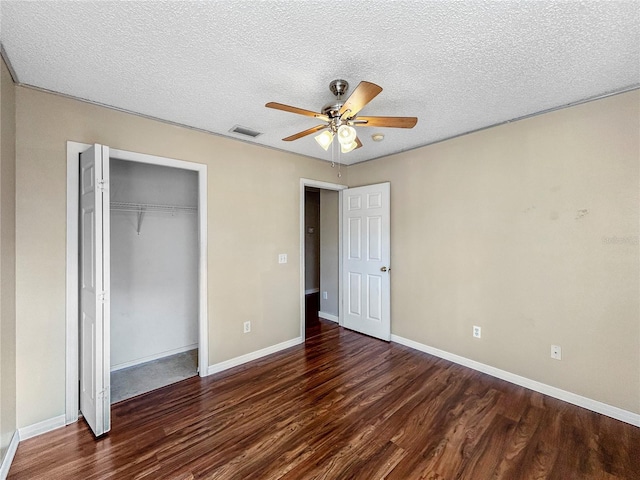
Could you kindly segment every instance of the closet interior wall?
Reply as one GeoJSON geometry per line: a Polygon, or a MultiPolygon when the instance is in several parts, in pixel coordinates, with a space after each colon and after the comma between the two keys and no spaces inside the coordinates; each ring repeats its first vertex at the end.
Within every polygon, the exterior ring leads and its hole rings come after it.
{"type": "Polygon", "coordinates": [[[111,237],[111,371],[116,370],[177,353],[198,348],[198,247],[197,206],[198,192],[197,173],[175,168],[111,159],[110,163],[111,237]],[[181,208],[172,209],[157,206],[176,206],[181,208]]]}

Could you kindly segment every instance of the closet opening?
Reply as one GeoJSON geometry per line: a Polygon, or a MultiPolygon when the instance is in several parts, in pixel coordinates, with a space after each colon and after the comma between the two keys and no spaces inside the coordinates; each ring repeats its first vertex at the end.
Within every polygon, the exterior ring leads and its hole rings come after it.
{"type": "Polygon", "coordinates": [[[111,298],[110,341],[111,403],[115,403],[196,375],[198,371],[198,183],[197,172],[181,169],[110,158],[110,234],[111,298]]]}

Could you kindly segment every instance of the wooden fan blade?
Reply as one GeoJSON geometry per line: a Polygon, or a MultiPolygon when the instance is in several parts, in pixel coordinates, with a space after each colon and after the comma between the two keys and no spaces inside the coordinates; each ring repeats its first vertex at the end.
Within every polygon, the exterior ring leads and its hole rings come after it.
{"type": "Polygon", "coordinates": [[[357,145],[354,150],[359,148],[363,146],[363,145],[358,137],[356,137],[355,141],[357,144],[357,145]]]}
{"type": "Polygon", "coordinates": [[[329,127],[327,126],[329,125],[319,125],[303,131],[290,136],[283,139],[283,141],[292,141],[314,133],[329,127]]]}
{"type": "Polygon", "coordinates": [[[359,116],[354,120],[354,124],[359,127],[363,126],[370,127],[382,127],[405,128],[413,128],[417,123],[417,117],[392,117],[370,116],[359,116]],[[367,123],[360,123],[365,122],[367,123]]]}
{"type": "Polygon", "coordinates": [[[382,91],[381,87],[370,82],[361,81],[339,111],[341,116],[348,112],[347,118],[350,118],[354,116],[365,106],[382,91]]]}
{"type": "Polygon", "coordinates": [[[288,112],[312,117],[317,118],[323,121],[329,121],[329,118],[325,115],[320,113],[307,110],[283,104],[275,102],[270,102],[266,104],[265,103],[265,107],[271,108],[288,112]]]}

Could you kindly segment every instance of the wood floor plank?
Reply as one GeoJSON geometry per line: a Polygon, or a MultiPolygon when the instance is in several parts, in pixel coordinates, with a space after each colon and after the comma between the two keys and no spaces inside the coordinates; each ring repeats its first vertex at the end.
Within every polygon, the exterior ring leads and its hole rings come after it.
{"type": "Polygon", "coordinates": [[[272,480],[327,479],[394,479],[469,480],[596,479],[607,480],[640,479],[640,429],[411,349],[364,336],[321,320],[320,328],[301,345],[206,378],[195,377],[112,406],[112,432],[96,440],[83,421],[19,443],[8,479],[139,479],[143,480],[258,479],[272,480]]]}
{"type": "Polygon", "coordinates": [[[525,449],[531,442],[532,438],[537,430],[543,414],[543,409],[530,406],[520,417],[520,421],[514,422],[515,427],[509,436],[510,441],[506,443],[498,462],[493,470],[492,478],[496,479],[501,478],[509,478],[509,474],[514,475],[523,459],[523,453],[525,449]]]}

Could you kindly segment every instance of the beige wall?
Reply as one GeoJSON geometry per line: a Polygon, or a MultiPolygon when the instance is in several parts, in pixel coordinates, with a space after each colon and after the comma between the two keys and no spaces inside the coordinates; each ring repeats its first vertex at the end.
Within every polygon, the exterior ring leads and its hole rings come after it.
{"type": "Polygon", "coordinates": [[[17,374],[18,428],[64,414],[65,360],[65,272],[66,140],[105,144],[115,148],[208,164],[208,254],[209,362],[213,364],[300,336],[299,264],[300,260],[299,229],[300,177],[335,182],[335,172],[328,163],[174,126],[19,86],[17,92],[17,274],[17,374]],[[288,253],[288,264],[280,265],[277,260],[278,253],[288,253]],[[243,321],[252,321],[252,333],[243,335],[243,321]]]}
{"type": "Polygon", "coordinates": [[[15,289],[15,87],[4,61],[0,59],[0,212],[0,383],[0,463],[4,458],[8,445],[16,429],[16,360],[15,356],[16,338],[15,289]]]}
{"type": "MultiPolygon", "coordinates": [[[[392,196],[392,332],[397,335],[640,414],[639,214],[640,91],[634,91],[494,128],[349,168],[349,186],[390,181],[392,196]],[[550,344],[562,346],[562,361],[550,359],[550,344]],[[472,339],[472,325],[482,326],[482,339],[472,339]]],[[[428,128],[428,118],[420,128],[428,128]]]]}

